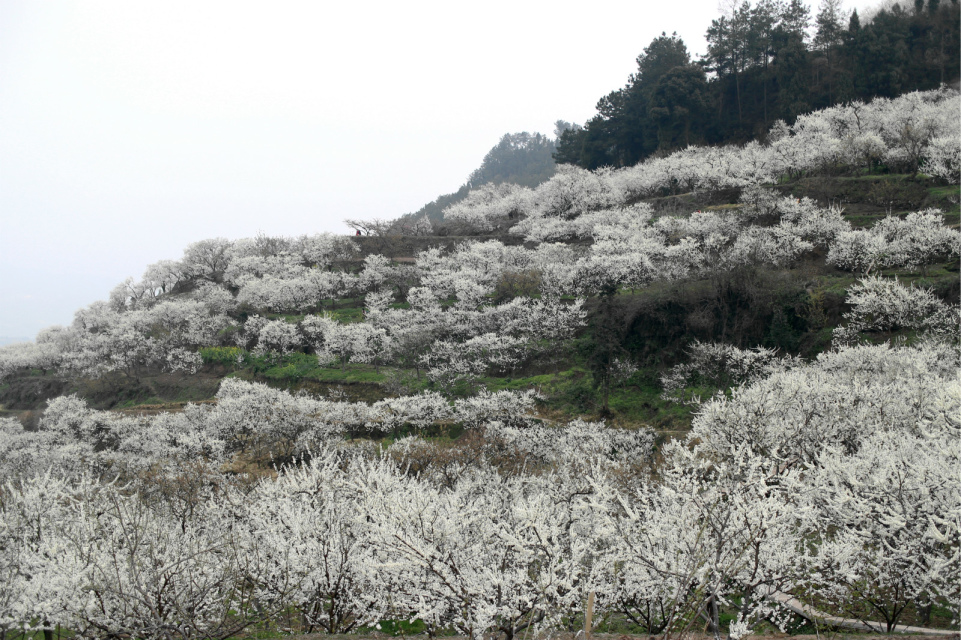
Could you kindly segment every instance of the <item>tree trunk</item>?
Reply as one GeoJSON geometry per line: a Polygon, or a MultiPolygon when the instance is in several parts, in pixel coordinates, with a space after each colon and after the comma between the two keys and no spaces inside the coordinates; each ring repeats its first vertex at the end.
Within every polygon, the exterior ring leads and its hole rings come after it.
{"type": "Polygon", "coordinates": [[[713,634],[714,640],[720,640],[719,619],[719,608],[716,596],[712,595],[709,601],[710,613],[710,630],[713,634]]]}

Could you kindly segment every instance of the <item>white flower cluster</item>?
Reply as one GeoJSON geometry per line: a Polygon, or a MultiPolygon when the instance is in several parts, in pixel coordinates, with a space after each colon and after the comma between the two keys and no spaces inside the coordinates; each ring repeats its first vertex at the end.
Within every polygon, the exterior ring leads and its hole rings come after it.
{"type": "Polygon", "coordinates": [[[882,332],[903,329],[911,329],[923,336],[932,336],[938,339],[956,340],[961,330],[961,307],[957,305],[948,305],[928,290],[913,286],[905,287],[896,280],[873,277],[859,281],[848,290],[848,301],[853,309],[844,315],[848,324],[836,328],[833,333],[835,343],[839,345],[857,344],[863,332],[882,332]]]}
{"type": "Polygon", "coordinates": [[[869,229],[849,230],[838,233],[827,257],[828,262],[843,268],[868,274],[876,270],[895,267],[918,268],[931,263],[937,256],[958,256],[961,252],[961,234],[957,231],[944,226],[943,217],[938,209],[907,214],[905,218],[888,216],[869,229]]]}
{"type": "Polygon", "coordinates": [[[488,423],[529,425],[537,396],[535,391],[484,393],[451,402],[437,392],[381,400],[372,404],[339,401],[296,395],[261,384],[226,378],[222,383],[215,403],[187,405],[182,412],[135,416],[93,409],[74,395],[52,399],[40,420],[38,431],[26,431],[16,418],[0,419],[0,472],[13,476],[54,466],[60,468],[131,472],[167,465],[179,459],[219,465],[238,455],[268,460],[286,460],[336,446],[350,436],[360,434],[396,434],[408,427],[419,431],[432,426],[459,423],[468,428],[483,429],[488,423]]]}
{"type": "Polygon", "coordinates": [[[103,303],[96,303],[77,312],[71,328],[54,327],[41,332],[34,347],[22,346],[0,350],[0,377],[19,367],[50,369],[56,368],[88,375],[97,375],[111,371],[122,371],[132,376],[152,367],[194,372],[201,363],[197,347],[216,343],[219,332],[229,325],[229,320],[216,305],[187,298],[165,298],[149,306],[139,305],[130,308],[103,303]],[[19,363],[10,361],[18,356],[33,356],[19,363]]]}
{"type": "MultiPolygon", "coordinates": [[[[759,347],[751,349],[740,349],[731,345],[696,341],[687,348],[688,362],[677,365],[661,378],[664,399],[679,400],[680,392],[686,387],[692,385],[707,385],[720,389],[744,384],[799,365],[804,362],[794,356],[778,356],[776,350],[759,347]]],[[[701,399],[695,398],[695,404],[699,403],[701,399]]]]}

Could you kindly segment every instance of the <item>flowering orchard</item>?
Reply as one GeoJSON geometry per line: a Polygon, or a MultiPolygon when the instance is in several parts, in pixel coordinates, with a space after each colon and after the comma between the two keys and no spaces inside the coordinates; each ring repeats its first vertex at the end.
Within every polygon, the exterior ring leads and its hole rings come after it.
{"type": "Polygon", "coordinates": [[[119,376],[135,380],[162,370],[187,377],[204,367],[238,368],[255,358],[274,366],[306,359],[332,374],[383,368],[408,372],[424,386],[364,402],[284,390],[230,376],[221,380],[215,401],[155,414],[98,410],[77,393],[51,399],[30,430],[10,416],[0,422],[0,640],[55,630],[79,637],[222,640],[260,624],[305,632],[348,633],[389,620],[420,620],[428,631],[510,640],[580,626],[588,599],[596,621],[627,620],[648,634],[677,634],[699,627],[738,638],[771,623],[786,629],[796,612],[833,625],[858,623],[883,632],[936,619],[957,625],[961,611],[961,407],[958,305],[908,277],[960,259],[961,236],[936,209],[890,215],[869,228],[856,227],[841,209],[774,189],[778,178],[884,165],[956,185],[959,169],[959,96],[946,90],[831,108],[776,125],[762,145],[689,149],[621,170],[564,168],[537,188],[488,184],[446,211],[447,218],[500,237],[424,248],[408,262],[361,251],[362,242],[334,235],[201,241],[188,246],[181,260],[159,262],[76,314],[72,326],[47,328],[31,343],[0,347],[0,381],[53,372],[71,379],[119,376]],[[487,390],[484,379],[550,369],[591,342],[605,386],[633,377],[639,366],[604,333],[610,302],[631,292],[693,284],[722,295],[731,278],[751,270],[775,272],[827,268],[845,283],[836,323],[809,309],[830,345],[806,357],[760,344],[689,340],[682,361],[664,364],[657,384],[664,401],[690,403],[696,410],[690,432],[666,442],[650,428],[543,413],[537,390],[487,390]],[[736,201],[712,210],[665,213],[657,198],[733,189],[736,201]],[[694,388],[722,390],[698,398],[694,388]]]}

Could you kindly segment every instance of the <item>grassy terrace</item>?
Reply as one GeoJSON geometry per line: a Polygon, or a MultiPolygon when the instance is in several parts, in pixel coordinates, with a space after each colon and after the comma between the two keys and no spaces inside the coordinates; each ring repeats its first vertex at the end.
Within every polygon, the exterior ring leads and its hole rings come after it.
{"type": "MultiPolygon", "coordinates": [[[[688,310],[711,301],[712,289],[705,280],[682,283],[658,283],[643,290],[619,292],[618,301],[637,312],[633,326],[629,328],[624,339],[640,367],[636,373],[611,389],[606,412],[600,391],[594,383],[587,356],[593,337],[587,328],[560,361],[513,373],[481,378],[470,385],[463,383],[453,389],[454,395],[466,395],[482,388],[492,391],[537,389],[544,399],[538,407],[543,417],[562,421],[573,418],[604,419],[628,428],[647,425],[664,434],[682,432],[689,428],[695,408],[663,399],[659,379],[667,367],[682,356],[684,340],[663,331],[662,325],[683,324],[688,310]]],[[[133,412],[178,411],[187,402],[211,401],[223,377],[233,376],[282,388],[370,403],[385,397],[422,392],[433,387],[424,375],[412,370],[352,363],[343,368],[337,363],[322,367],[312,354],[292,353],[279,360],[248,353],[234,346],[202,349],[205,365],[198,374],[148,373],[136,381],[117,375],[96,379],[65,380],[38,370],[0,385],[0,394],[7,413],[35,420],[46,398],[75,392],[95,406],[133,412]]],[[[856,275],[803,265],[797,269],[783,272],[762,284],[770,290],[767,299],[776,312],[756,317],[756,326],[745,328],[747,334],[761,337],[758,342],[811,357],[830,346],[831,329],[840,319],[845,291],[860,278],[856,275]],[[823,327],[804,319],[817,301],[823,327]],[[790,317],[778,325],[777,307],[790,317]]],[[[903,282],[931,288],[946,298],[958,297],[958,263],[944,263],[919,271],[886,270],[884,276],[896,276],[903,282]]],[[[356,322],[362,317],[362,299],[339,301],[335,316],[342,322],[356,322]]],[[[684,398],[707,398],[720,390],[707,385],[686,388],[684,398]]],[[[290,322],[297,322],[303,316],[283,316],[290,322]]]]}

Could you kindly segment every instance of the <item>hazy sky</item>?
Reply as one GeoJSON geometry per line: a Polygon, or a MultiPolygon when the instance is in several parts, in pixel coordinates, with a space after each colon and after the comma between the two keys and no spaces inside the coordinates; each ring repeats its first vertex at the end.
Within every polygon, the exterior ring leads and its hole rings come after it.
{"type": "MultiPolygon", "coordinates": [[[[0,5],[0,336],[33,336],[46,325],[69,324],[75,310],[107,295],[113,286],[158,260],[179,258],[185,245],[204,238],[345,231],[345,217],[396,217],[458,188],[504,133],[524,131],[551,134],[557,118],[582,123],[594,114],[596,99],[625,83],[641,50],[662,31],[677,31],[693,54],[705,51],[704,32],[719,12],[717,0],[662,2],[524,0],[369,2],[130,2],[1,0],[0,5]]],[[[847,9],[873,4],[860,0],[847,9]]]]}

